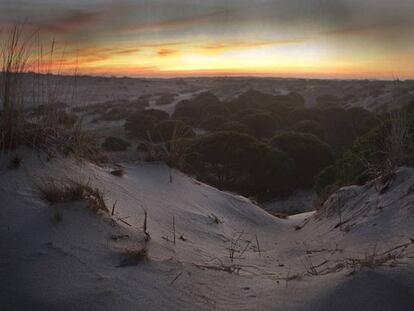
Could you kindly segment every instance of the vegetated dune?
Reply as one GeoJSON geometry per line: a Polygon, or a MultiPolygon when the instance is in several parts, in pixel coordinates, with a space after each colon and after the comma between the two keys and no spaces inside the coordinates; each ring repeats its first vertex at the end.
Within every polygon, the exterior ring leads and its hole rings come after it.
{"type": "Polygon", "coordinates": [[[414,310],[414,169],[400,168],[395,175],[360,186],[344,188],[332,195],[320,210],[281,219],[271,216],[245,198],[217,190],[160,164],[125,164],[123,177],[111,175],[109,169],[65,158],[47,159],[21,148],[22,165],[15,169],[7,169],[10,156],[2,155],[0,161],[0,250],[0,310],[334,310],[414,310]],[[108,212],[93,213],[84,201],[49,204],[41,199],[38,187],[48,178],[58,181],[71,180],[84,183],[103,192],[108,212]],[[131,252],[145,247],[148,252],[148,260],[131,260],[131,252]],[[146,228],[151,238],[147,243],[144,234],[145,210],[147,214],[146,228]]]}

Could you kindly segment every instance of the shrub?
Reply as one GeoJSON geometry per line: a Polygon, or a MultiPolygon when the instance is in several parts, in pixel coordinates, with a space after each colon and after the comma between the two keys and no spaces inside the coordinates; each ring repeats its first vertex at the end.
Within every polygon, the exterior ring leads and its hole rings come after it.
{"type": "Polygon", "coordinates": [[[77,116],[73,114],[69,114],[62,110],[63,111],[57,111],[56,114],[55,119],[56,117],[56,122],[65,128],[71,128],[75,125],[78,120],[77,116]]]}
{"type": "Polygon", "coordinates": [[[315,121],[311,120],[304,120],[296,123],[289,128],[291,130],[295,132],[312,134],[322,140],[324,139],[325,131],[321,124],[315,121]]]}
{"type": "Polygon", "coordinates": [[[111,170],[110,173],[111,174],[118,177],[122,177],[124,174],[124,170],[122,169],[114,169],[116,170],[111,170]]]}
{"type": "Polygon", "coordinates": [[[128,117],[131,113],[132,112],[125,107],[123,106],[121,107],[115,107],[110,109],[105,112],[101,113],[101,118],[99,119],[106,121],[116,121],[124,119],[128,117]]]}
{"type": "Polygon", "coordinates": [[[377,118],[373,114],[362,108],[352,108],[348,110],[342,108],[333,107],[325,109],[322,109],[320,115],[320,122],[324,127],[326,131],[325,139],[332,147],[336,154],[340,155],[352,146],[356,139],[375,127],[379,124],[377,118]]]}
{"type": "Polygon", "coordinates": [[[297,107],[302,107],[305,105],[305,101],[304,97],[300,94],[296,92],[292,92],[287,95],[282,95],[276,96],[276,98],[290,106],[297,107]]]}
{"type": "Polygon", "coordinates": [[[218,102],[213,102],[208,104],[204,107],[202,111],[204,120],[216,116],[227,117],[230,112],[228,108],[224,103],[218,102]]]}
{"type": "Polygon", "coordinates": [[[266,113],[266,111],[265,110],[257,109],[249,108],[251,109],[244,109],[237,111],[230,116],[230,119],[233,121],[240,122],[240,120],[249,115],[257,114],[262,113],[266,113]]]}
{"type": "Polygon", "coordinates": [[[175,111],[172,116],[173,119],[181,120],[190,125],[197,127],[202,123],[205,118],[217,113],[213,111],[221,110],[222,103],[220,101],[215,95],[209,92],[205,92],[200,94],[189,100],[182,101],[176,105],[175,111]]]}
{"type": "Polygon", "coordinates": [[[353,134],[355,138],[359,137],[365,134],[374,128],[378,127],[380,124],[378,118],[374,114],[363,108],[358,107],[354,107],[347,110],[346,112],[348,120],[350,126],[350,130],[353,134]]]}
{"type": "Polygon", "coordinates": [[[154,117],[137,112],[130,116],[126,121],[125,125],[125,129],[131,134],[137,138],[145,140],[149,140],[154,127],[157,121],[154,117]]]}
{"type": "Polygon", "coordinates": [[[16,155],[10,159],[10,162],[8,166],[9,169],[16,169],[20,167],[22,160],[18,155],[16,155]]]}
{"type": "Polygon", "coordinates": [[[250,134],[250,132],[249,128],[245,125],[240,123],[240,122],[235,121],[231,121],[225,123],[218,128],[217,127],[217,131],[230,131],[247,134],[250,134]]]}
{"type": "Polygon", "coordinates": [[[168,113],[167,112],[155,109],[146,109],[148,110],[144,110],[140,113],[143,115],[151,117],[158,121],[158,122],[163,121],[170,119],[170,117],[168,113]]]}
{"type": "Polygon", "coordinates": [[[333,108],[339,108],[345,105],[346,104],[346,100],[341,98],[338,98],[337,96],[329,94],[324,94],[326,95],[322,95],[316,98],[317,107],[322,109],[333,108]]]}
{"type": "Polygon", "coordinates": [[[253,195],[261,197],[276,193],[281,193],[290,190],[291,184],[291,177],[294,172],[293,162],[289,160],[285,154],[258,141],[253,137],[248,135],[234,132],[217,132],[212,134],[199,137],[193,143],[186,159],[192,171],[199,179],[212,184],[222,189],[236,191],[246,195],[253,195]]]}
{"type": "Polygon", "coordinates": [[[36,185],[43,199],[52,205],[58,203],[70,202],[84,200],[88,201],[88,207],[95,212],[101,211],[109,212],[109,211],[105,204],[102,192],[98,189],[91,188],[88,184],[86,184],[68,179],[62,180],[57,180],[50,178],[46,178],[36,185]]]}
{"type": "Polygon", "coordinates": [[[140,248],[129,248],[125,249],[122,255],[121,263],[120,263],[119,267],[138,265],[140,263],[145,263],[149,261],[147,243],[146,243],[140,248]]]}
{"type": "Polygon", "coordinates": [[[240,95],[238,98],[237,98],[228,103],[228,105],[231,111],[243,110],[250,109],[257,109],[261,110],[268,111],[270,107],[276,107],[279,109],[285,108],[289,106],[292,107],[301,107],[304,105],[304,101],[303,97],[299,94],[295,92],[291,93],[287,95],[279,95],[275,96],[270,94],[263,93],[256,90],[250,90],[240,95]]]}
{"type": "Polygon", "coordinates": [[[350,151],[348,151],[333,165],[327,167],[319,173],[315,179],[315,191],[323,201],[332,193],[341,187],[353,184],[363,184],[368,178],[367,165],[360,159],[358,155],[350,151]]]}
{"type": "Polygon", "coordinates": [[[227,119],[221,116],[213,116],[204,120],[200,126],[198,127],[209,131],[214,131],[218,128],[225,123],[226,123],[227,119]]]}
{"type": "Polygon", "coordinates": [[[106,138],[102,145],[102,148],[108,151],[125,151],[130,145],[130,143],[120,138],[110,136],[106,138]]]}
{"type": "Polygon", "coordinates": [[[307,120],[309,120],[320,121],[321,113],[322,112],[318,109],[314,108],[297,108],[289,113],[287,117],[288,121],[292,124],[294,124],[300,121],[307,120]]]}
{"type": "Polygon", "coordinates": [[[284,132],[276,135],[271,139],[270,144],[274,147],[286,153],[294,161],[296,168],[296,177],[298,185],[308,187],[313,185],[315,176],[325,167],[333,163],[333,155],[330,147],[315,136],[310,134],[290,132],[284,132]]]}
{"type": "Polygon", "coordinates": [[[360,184],[366,182],[368,179],[386,175],[390,172],[397,166],[414,164],[414,149],[413,145],[414,129],[414,118],[404,117],[397,115],[389,115],[381,125],[357,139],[350,151],[344,153],[334,166],[328,168],[320,173],[316,180],[315,188],[317,192],[322,198],[326,198],[330,193],[340,187],[352,184],[360,184]]]}
{"type": "Polygon", "coordinates": [[[250,132],[258,139],[266,138],[272,136],[278,128],[278,121],[273,117],[269,114],[263,113],[259,113],[245,116],[239,121],[248,127],[250,132]]]}
{"type": "Polygon", "coordinates": [[[167,105],[173,102],[175,98],[178,95],[174,94],[167,93],[165,94],[161,94],[159,98],[157,99],[156,104],[158,106],[162,106],[167,105]]]}
{"type": "Polygon", "coordinates": [[[176,139],[181,138],[190,138],[195,136],[195,134],[190,126],[189,126],[182,121],[178,120],[166,120],[168,121],[163,121],[157,124],[154,129],[152,137],[154,141],[161,142],[165,142],[176,139]]]}
{"type": "Polygon", "coordinates": [[[15,149],[21,142],[20,132],[24,123],[24,95],[23,84],[24,72],[28,69],[29,58],[32,51],[30,48],[31,40],[29,36],[24,35],[24,30],[22,26],[16,25],[10,29],[9,33],[2,33],[2,38],[0,44],[0,100],[2,108],[0,115],[0,149],[15,149]]]}
{"type": "Polygon", "coordinates": [[[353,151],[367,164],[370,174],[374,177],[379,175],[382,171],[392,169],[398,166],[410,166],[414,164],[414,115],[403,116],[397,114],[387,115],[382,125],[372,130],[357,140],[353,147],[353,151]]]}

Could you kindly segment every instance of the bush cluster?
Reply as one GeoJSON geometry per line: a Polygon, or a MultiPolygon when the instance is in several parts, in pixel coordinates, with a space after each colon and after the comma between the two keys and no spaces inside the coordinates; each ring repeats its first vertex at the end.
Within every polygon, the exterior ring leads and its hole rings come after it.
{"type": "Polygon", "coordinates": [[[367,136],[369,132],[380,124],[379,118],[374,114],[362,108],[346,108],[347,98],[339,98],[332,96],[320,96],[314,109],[305,107],[303,97],[297,93],[276,96],[251,90],[229,101],[222,101],[210,92],[201,93],[191,99],[178,103],[171,117],[166,113],[156,110],[146,110],[130,115],[125,125],[126,130],[138,139],[165,145],[163,148],[169,156],[163,156],[162,160],[168,159],[168,164],[190,172],[198,178],[219,188],[262,198],[288,192],[297,188],[310,188],[315,186],[319,193],[323,192],[328,186],[332,188],[351,180],[362,179],[361,173],[363,165],[349,150],[356,147],[356,142],[367,136]],[[197,135],[195,129],[205,130],[206,134],[197,135]],[[345,167],[348,171],[344,173],[345,167]]]}

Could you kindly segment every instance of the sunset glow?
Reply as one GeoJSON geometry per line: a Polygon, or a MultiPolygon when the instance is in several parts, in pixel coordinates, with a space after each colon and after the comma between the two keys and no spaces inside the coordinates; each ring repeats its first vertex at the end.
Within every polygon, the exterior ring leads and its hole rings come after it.
{"type": "Polygon", "coordinates": [[[99,0],[62,2],[44,0],[38,1],[0,1],[0,20],[3,29],[15,23],[24,22],[26,26],[40,34],[43,42],[49,42],[53,39],[65,48],[59,61],[54,60],[54,67],[66,72],[76,70],[85,74],[143,76],[245,75],[351,78],[414,78],[414,44],[413,29],[414,2],[406,0],[400,0],[392,2],[393,10],[389,10],[390,1],[380,0],[313,1],[293,0],[290,5],[282,1],[249,1],[161,1],[111,1],[99,0]],[[51,10],[56,13],[52,16],[48,14],[51,10]]]}

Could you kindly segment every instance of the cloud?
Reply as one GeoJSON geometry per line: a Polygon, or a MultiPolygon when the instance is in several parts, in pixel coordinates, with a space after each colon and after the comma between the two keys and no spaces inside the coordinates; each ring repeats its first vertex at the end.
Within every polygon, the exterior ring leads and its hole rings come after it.
{"type": "Polygon", "coordinates": [[[414,22],[401,20],[399,21],[379,21],[376,23],[356,24],[346,27],[338,28],[331,30],[323,32],[322,34],[329,36],[354,35],[352,34],[363,34],[369,32],[374,32],[384,34],[384,31],[390,31],[399,33],[401,35],[404,30],[409,30],[409,29],[413,30],[414,26],[414,22]]]}
{"type": "Polygon", "coordinates": [[[158,50],[157,54],[161,57],[163,57],[178,53],[179,52],[178,50],[168,49],[161,49],[159,50],[158,50]]]}
{"type": "Polygon", "coordinates": [[[60,15],[54,15],[54,17],[50,19],[45,19],[37,21],[31,22],[29,20],[28,24],[35,28],[37,28],[41,31],[53,32],[58,33],[66,33],[86,26],[95,23],[102,18],[101,14],[96,12],[88,12],[80,10],[69,10],[60,15]]]}
{"type": "Polygon", "coordinates": [[[307,38],[299,38],[297,39],[291,39],[269,40],[258,40],[248,41],[250,40],[242,41],[231,41],[219,42],[209,43],[201,46],[201,48],[208,50],[216,51],[225,50],[237,49],[254,48],[266,46],[286,45],[291,44],[296,44],[304,42],[307,38]]]}
{"type": "Polygon", "coordinates": [[[214,22],[222,19],[227,17],[232,13],[228,10],[221,11],[217,11],[204,14],[201,15],[177,17],[178,18],[172,18],[165,20],[161,20],[132,25],[126,27],[121,31],[130,32],[156,31],[158,30],[173,28],[185,26],[198,25],[202,23],[214,22]]]}

